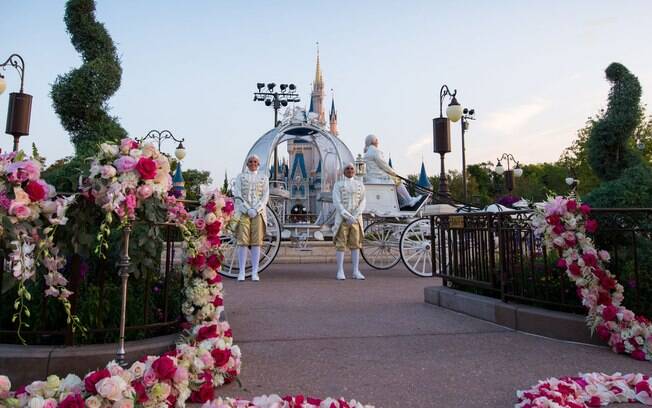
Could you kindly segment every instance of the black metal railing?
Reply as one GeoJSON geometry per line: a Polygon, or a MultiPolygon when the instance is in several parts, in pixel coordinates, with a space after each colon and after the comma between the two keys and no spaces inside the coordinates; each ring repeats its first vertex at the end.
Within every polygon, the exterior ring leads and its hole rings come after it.
{"type": "MultiPolygon", "coordinates": [[[[470,213],[461,215],[437,215],[430,218],[435,233],[431,235],[435,276],[443,278],[445,283],[467,290],[505,300],[548,307],[554,309],[580,313],[585,312],[576,293],[576,287],[556,264],[559,254],[548,252],[530,224],[534,212],[526,210],[495,213],[470,213]]],[[[593,209],[591,217],[597,219],[600,226],[595,236],[596,248],[609,251],[612,258],[608,266],[625,288],[625,304],[638,313],[652,314],[652,288],[652,209],[611,209],[593,209]]]]}
{"type": "MultiPolygon", "coordinates": [[[[35,285],[33,289],[32,316],[36,317],[28,328],[22,330],[21,334],[28,344],[70,344],[115,342],[118,336],[120,307],[118,268],[109,261],[89,262],[76,255],[68,259],[66,275],[69,279],[68,288],[74,292],[70,299],[73,313],[81,317],[82,323],[88,330],[85,336],[73,335],[71,328],[67,327],[58,300],[43,298],[41,288],[35,285]],[[97,301],[88,303],[89,297],[97,301]],[[88,265],[92,265],[93,270],[88,270],[88,265]]],[[[141,273],[138,277],[132,276],[129,281],[127,303],[128,307],[126,333],[129,340],[178,332],[180,328],[183,282],[180,247],[182,238],[175,224],[156,224],[164,238],[163,249],[157,273],[141,273]]],[[[0,275],[0,343],[20,343],[11,320],[15,290],[7,286],[12,282],[6,275],[11,273],[3,262],[0,275]]],[[[139,256],[136,250],[131,257],[139,256]]]]}

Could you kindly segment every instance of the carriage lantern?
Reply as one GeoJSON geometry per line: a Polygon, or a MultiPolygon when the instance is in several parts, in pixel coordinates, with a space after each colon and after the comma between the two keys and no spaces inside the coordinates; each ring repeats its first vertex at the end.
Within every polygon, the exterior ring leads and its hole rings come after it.
{"type": "Polygon", "coordinates": [[[361,177],[363,177],[366,173],[366,165],[365,161],[361,155],[362,154],[358,154],[357,159],[356,157],[355,164],[356,176],[361,177]]]}

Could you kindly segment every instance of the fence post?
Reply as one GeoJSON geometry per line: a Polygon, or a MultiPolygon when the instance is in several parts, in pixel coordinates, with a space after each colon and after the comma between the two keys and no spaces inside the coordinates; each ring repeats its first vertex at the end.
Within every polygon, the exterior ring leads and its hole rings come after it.
{"type": "Polygon", "coordinates": [[[117,363],[121,366],[125,367],[127,363],[125,360],[125,335],[126,317],[127,289],[130,265],[129,248],[129,240],[131,229],[131,224],[127,223],[123,228],[123,238],[121,256],[118,264],[119,268],[119,272],[121,279],[121,304],[120,327],[120,332],[119,345],[117,353],[117,363]]]}
{"type": "Polygon", "coordinates": [[[496,227],[499,244],[500,283],[500,289],[501,301],[506,302],[505,290],[506,276],[506,245],[505,238],[503,230],[503,216],[499,213],[497,216],[497,227],[496,227]]]}

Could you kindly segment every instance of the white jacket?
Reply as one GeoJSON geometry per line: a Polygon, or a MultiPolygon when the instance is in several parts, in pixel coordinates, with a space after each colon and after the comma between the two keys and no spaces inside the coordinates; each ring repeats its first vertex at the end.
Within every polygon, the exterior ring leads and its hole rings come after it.
{"type": "Polygon", "coordinates": [[[262,214],[265,221],[267,220],[266,208],[269,197],[269,181],[267,177],[257,172],[253,172],[246,170],[237,176],[234,185],[233,192],[236,208],[236,214],[247,216],[248,209],[254,209],[258,214],[262,214]]]}
{"type": "Polygon", "coordinates": [[[337,211],[333,228],[333,232],[336,233],[342,223],[347,221],[346,216],[353,216],[359,224],[362,231],[363,225],[362,214],[366,206],[365,189],[364,184],[355,178],[350,178],[344,177],[343,179],[335,183],[332,191],[333,203],[337,211]]]}
{"type": "Polygon", "coordinates": [[[365,183],[376,184],[399,184],[400,180],[397,174],[388,164],[385,160],[382,151],[373,145],[369,145],[363,157],[366,164],[366,173],[364,177],[365,183]]]}

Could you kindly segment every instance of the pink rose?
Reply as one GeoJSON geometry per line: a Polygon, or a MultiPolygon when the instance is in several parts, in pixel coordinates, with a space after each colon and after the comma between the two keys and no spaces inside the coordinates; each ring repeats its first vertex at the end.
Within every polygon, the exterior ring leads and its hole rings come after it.
{"type": "Polygon", "coordinates": [[[606,306],[603,311],[602,313],[602,317],[607,321],[611,321],[615,320],[618,312],[618,308],[616,306],[609,304],[611,305],[606,306]]]}
{"type": "Polygon", "coordinates": [[[142,185],[137,189],[137,193],[140,198],[144,200],[148,198],[153,195],[153,190],[151,186],[147,184],[143,185],[142,185]]]}
{"type": "Polygon", "coordinates": [[[205,326],[200,328],[196,337],[196,342],[200,342],[207,339],[214,338],[218,337],[217,326],[218,325],[212,324],[214,325],[205,326]]]}
{"type": "Polygon", "coordinates": [[[125,201],[127,208],[132,210],[136,208],[137,204],[137,199],[135,195],[131,194],[130,194],[126,196],[125,201]]]}
{"type": "Polygon", "coordinates": [[[179,366],[176,371],[173,378],[174,383],[182,383],[188,381],[189,377],[189,375],[188,371],[185,367],[179,366]]]}
{"type": "Polygon", "coordinates": [[[156,372],[157,376],[160,380],[165,380],[173,378],[176,370],[175,362],[170,358],[166,356],[162,356],[156,360],[152,364],[152,369],[156,372]]]}
{"type": "Polygon", "coordinates": [[[235,209],[233,200],[227,200],[223,209],[223,213],[224,212],[228,215],[232,214],[234,212],[234,208],[235,209]]]}
{"type": "Polygon", "coordinates": [[[591,209],[591,207],[587,204],[583,204],[580,206],[580,210],[583,215],[587,215],[590,213],[591,209]]]}
{"type": "Polygon", "coordinates": [[[556,266],[559,268],[564,270],[567,269],[567,263],[565,259],[563,258],[559,258],[557,262],[556,261],[556,266]]]}
{"type": "Polygon", "coordinates": [[[196,219],[195,221],[195,225],[197,229],[202,230],[205,228],[205,221],[202,219],[196,219]]]}
{"type": "Polygon", "coordinates": [[[102,178],[107,179],[113,178],[117,173],[116,169],[114,166],[108,165],[103,165],[100,172],[102,178]]]}
{"type": "Polygon", "coordinates": [[[217,207],[215,202],[213,201],[209,201],[205,206],[206,211],[209,212],[215,212],[215,211],[217,207]]]}
{"type": "Polygon", "coordinates": [[[213,269],[218,269],[221,265],[221,258],[214,254],[210,256],[207,261],[208,266],[213,269]]]}
{"type": "Polygon", "coordinates": [[[47,197],[48,189],[47,185],[41,182],[37,181],[29,181],[25,187],[24,191],[28,194],[29,198],[32,202],[40,201],[47,197]]]}
{"type": "Polygon", "coordinates": [[[111,376],[111,375],[108,369],[104,369],[89,373],[84,379],[85,390],[89,393],[93,394],[97,393],[96,386],[97,382],[103,379],[111,376]]]}
{"type": "Polygon", "coordinates": [[[59,405],[58,404],[56,400],[51,398],[47,398],[43,403],[43,404],[41,408],[55,408],[59,405]]]}
{"type": "Polygon", "coordinates": [[[593,232],[597,231],[598,226],[598,222],[596,220],[592,219],[588,219],[587,221],[586,219],[585,225],[586,231],[590,233],[595,233],[593,232]]]}
{"type": "Polygon", "coordinates": [[[646,355],[644,351],[640,349],[635,349],[631,354],[632,357],[637,360],[641,361],[645,361],[646,359],[646,355]]]}
{"type": "Polygon", "coordinates": [[[587,266],[591,266],[593,267],[597,266],[597,259],[595,255],[591,253],[584,253],[582,256],[582,258],[584,262],[587,266]]]}
{"type": "Polygon", "coordinates": [[[605,341],[608,341],[611,335],[610,331],[605,324],[601,324],[597,327],[596,332],[598,336],[598,337],[605,341]]]}
{"type": "Polygon", "coordinates": [[[577,202],[574,200],[571,199],[567,201],[566,205],[566,209],[570,212],[575,212],[575,211],[577,208],[577,202]]]}
{"type": "Polygon", "coordinates": [[[14,216],[21,220],[27,218],[31,215],[31,211],[29,207],[25,204],[14,201],[10,206],[9,210],[9,214],[14,216]]]}
{"type": "Polygon", "coordinates": [[[213,358],[215,362],[215,366],[218,367],[222,367],[227,364],[231,355],[231,351],[227,349],[225,350],[215,349],[211,351],[211,355],[213,358]]]}
{"type": "Polygon", "coordinates": [[[602,261],[609,262],[610,260],[610,255],[608,251],[604,250],[597,251],[599,256],[602,261]]]}
{"type": "Polygon", "coordinates": [[[569,267],[568,265],[568,269],[572,275],[577,276],[581,276],[581,269],[577,263],[572,263],[569,267]]]}
{"type": "Polygon", "coordinates": [[[139,143],[136,141],[130,138],[124,138],[123,140],[122,138],[120,145],[121,151],[125,152],[123,153],[128,153],[131,149],[135,149],[139,147],[139,143]]]}
{"type": "Polygon", "coordinates": [[[119,173],[123,173],[131,171],[135,169],[137,162],[133,157],[129,156],[121,156],[120,158],[116,159],[113,163],[119,173]]]}
{"type": "Polygon", "coordinates": [[[142,179],[147,180],[151,180],[155,178],[157,174],[158,165],[155,161],[150,158],[144,157],[140,157],[136,165],[136,170],[140,175],[142,179]]]}
{"type": "Polygon", "coordinates": [[[117,401],[123,398],[123,392],[127,389],[128,385],[122,377],[116,376],[105,378],[97,382],[95,386],[99,395],[103,397],[112,401],[117,401]]]}
{"type": "Polygon", "coordinates": [[[150,387],[152,386],[158,381],[156,373],[153,369],[150,369],[146,371],[142,381],[145,387],[150,387]]]}
{"type": "MultiPolygon", "coordinates": [[[[80,394],[69,394],[64,400],[59,403],[59,408],[85,408],[85,402],[80,394]]],[[[54,407],[57,407],[56,401],[54,401],[54,407]]],[[[46,408],[45,404],[42,408],[46,408]]]]}

